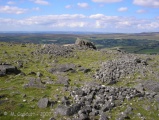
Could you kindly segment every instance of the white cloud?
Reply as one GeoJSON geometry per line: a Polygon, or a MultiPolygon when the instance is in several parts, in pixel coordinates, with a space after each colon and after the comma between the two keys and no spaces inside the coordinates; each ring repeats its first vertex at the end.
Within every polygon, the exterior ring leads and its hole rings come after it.
{"type": "Polygon", "coordinates": [[[138,24],[137,26],[139,29],[146,30],[144,29],[148,30],[159,29],[159,22],[151,22],[144,24],[144,27],[143,24],[138,24]]]}
{"type": "Polygon", "coordinates": [[[117,2],[121,2],[123,0],[92,0],[93,2],[104,3],[112,3],[117,2]]]}
{"type": "Polygon", "coordinates": [[[26,12],[27,10],[28,9],[19,8],[15,6],[11,6],[5,5],[7,6],[0,6],[0,13],[4,13],[17,14],[22,14],[26,12]]]}
{"type": "Polygon", "coordinates": [[[90,15],[89,18],[97,19],[101,19],[106,16],[103,14],[93,14],[95,15],[90,15]]]}
{"type": "Polygon", "coordinates": [[[65,8],[69,9],[73,7],[72,5],[66,5],[65,8]]]}
{"type": "Polygon", "coordinates": [[[132,2],[136,5],[150,7],[159,7],[159,0],[135,0],[132,2]]]}
{"type": "Polygon", "coordinates": [[[8,1],[7,4],[8,4],[12,5],[16,3],[13,1],[8,1]]]}
{"type": "MultiPolygon", "coordinates": [[[[108,29],[114,29],[112,30],[118,29],[120,31],[125,30],[127,30],[125,29],[130,30],[130,29],[135,31],[139,31],[144,30],[144,31],[155,30],[159,29],[159,20],[158,22],[157,18],[152,20],[142,19],[133,18],[129,17],[112,16],[106,16],[102,14],[95,14],[88,17],[91,19],[94,19],[95,21],[95,26],[93,27],[97,28],[106,29],[110,30],[108,29]]],[[[126,32],[128,31],[124,31],[126,32]]]]}
{"type": "Polygon", "coordinates": [[[28,18],[22,19],[14,19],[0,18],[0,31],[3,31],[4,29],[13,30],[26,30],[37,31],[41,29],[42,30],[67,30],[81,30],[86,31],[84,30],[91,31],[98,31],[115,32],[113,31],[120,32],[137,32],[154,31],[158,31],[159,27],[159,17],[157,17],[153,19],[140,19],[133,17],[110,16],[109,16],[102,14],[93,14],[89,16],[86,16],[82,14],[62,14],[60,15],[51,15],[37,16],[33,16],[28,18]]]}
{"type": "Polygon", "coordinates": [[[84,8],[88,8],[89,7],[88,3],[77,3],[78,7],[84,8]]]}
{"type": "Polygon", "coordinates": [[[124,12],[128,10],[128,8],[126,7],[122,7],[117,10],[120,12],[124,12]]]}
{"type": "Polygon", "coordinates": [[[81,28],[86,27],[88,23],[83,21],[79,22],[77,21],[75,22],[71,21],[73,22],[64,21],[63,22],[59,22],[55,24],[52,24],[51,27],[65,27],[74,28],[78,27],[76,28],[81,28]]]}
{"type": "Polygon", "coordinates": [[[29,0],[37,4],[44,5],[49,5],[49,2],[45,0],[29,0]]]}
{"type": "Polygon", "coordinates": [[[36,7],[31,10],[38,11],[41,9],[39,7],[36,7]]]}
{"type": "Polygon", "coordinates": [[[145,13],[146,11],[142,9],[140,9],[135,12],[142,14],[140,13],[145,13]]]}
{"type": "Polygon", "coordinates": [[[51,26],[49,25],[54,26],[60,26],[60,24],[66,26],[66,25],[69,26],[69,24],[73,26],[73,23],[80,23],[81,25],[81,21],[78,21],[84,19],[85,17],[84,15],[80,14],[75,14],[71,15],[67,14],[63,14],[61,15],[53,15],[37,16],[32,17],[19,21],[19,22],[24,25],[35,25],[33,24],[40,25],[46,25],[51,26]]]}
{"type": "Polygon", "coordinates": [[[0,18],[0,24],[3,25],[11,25],[16,23],[16,20],[12,19],[4,18],[0,18]]]}

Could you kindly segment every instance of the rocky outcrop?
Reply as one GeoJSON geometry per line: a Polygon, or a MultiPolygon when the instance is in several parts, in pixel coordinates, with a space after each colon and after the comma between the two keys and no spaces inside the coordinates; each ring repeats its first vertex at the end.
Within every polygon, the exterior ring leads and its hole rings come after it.
{"type": "Polygon", "coordinates": [[[0,76],[4,76],[8,74],[16,74],[20,73],[20,69],[19,71],[16,67],[9,64],[1,64],[0,67],[0,76]]]}
{"type": "MultiPolygon", "coordinates": [[[[108,111],[122,104],[124,100],[128,100],[128,101],[136,97],[144,97],[144,94],[138,91],[134,88],[122,87],[115,87],[102,85],[96,84],[87,84],[84,86],[79,88],[75,88],[69,92],[71,92],[72,99],[73,97],[74,102],[73,104],[68,106],[69,105],[63,104],[58,106],[55,111],[56,114],[64,115],[69,116],[76,114],[79,119],[91,119],[92,116],[100,116],[100,120],[104,120],[102,119],[108,120],[108,117],[104,112],[108,111]]],[[[127,114],[131,112],[132,108],[128,108],[125,112],[127,114]]],[[[68,99],[65,99],[65,101],[68,101],[68,99]]]]}
{"type": "Polygon", "coordinates": [[[73,56],[73,52],[76,50],[81,50],[92,49],[96,49],[96,46],[92,43],[94,42],[89,42],[91,41],[77,39],[75,43],[76,44],[68,45],[63,45],[49,44],[45,44],[42,46],[40,46],[42,47],[37,49],[39,50],[35,50],[37,51],[33,53],[36,54],[47,54],[51,55],[55,57],[59,56],[64,57],[69,57],[73,56]]]}
{"type": "Polygon", "coordinates": [[[87,40],[85,40],[77,39],[75,43],[75,45],[77,45],[81,47],[85,47],[89,48],[96,49],[96,46],[93,44],[94,43],[87,40]]]}
{"type": "Polygon", "coordinates": [[[81,106],[80,104],[73,104],[72,106],[68,106],[60,105],[56,108],[55,113],[56,114],[64,115],[69,116],[76,114],[79,110],[80,110],[81,106]]]}
{"type": "Polygon", "coordinates": [[[95,78],[101,80],[103,82],[105,82],[109,84],[113,84],[117,82],[120,78],[123,78],[127,76],[132,74],[133,75],[135,73],[139,73],[144,76],[146,75],[146,71],[148,70],[147,64],[148,65],[147,61],[130,54],[125,54],[123,55],[118,59],[110,60],[106,62],[103,62],[99,71],[97,71],[96,75],[95,73],[95,78]]]}
{"type": "Polygon", "coordinates": [[[55,56],[66,56],[64,57],[69,56],[70,56],[70,55],[73,51],[74,48],[70,46],[65,46],[53,44],[46,44],[42,46],[42,48],[37,51],[37,53],[42,54],[49,54],[55,56]]]}

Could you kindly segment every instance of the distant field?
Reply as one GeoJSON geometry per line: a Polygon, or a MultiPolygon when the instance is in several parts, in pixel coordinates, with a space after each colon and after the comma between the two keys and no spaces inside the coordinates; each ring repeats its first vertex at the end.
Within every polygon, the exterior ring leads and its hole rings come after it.
{"type": "Polygon", "coordinates": [[[112,48],[117,47],[121,49],[131,53],[148,54],[158,54],[159,52],[159,33],[155,32],[157,33],[138,33],[132,34],[114,33],[116,34],[90,33],[85,34],[79,33],[64,33],[60,34],[60,33],[55,34],[51,33],[0,33],[0,41],[6,42],[25,43],[47,44],[52,44],[50,43],[58,44],[62,44],[60,45],[67,44],[73,44],[76,40],[78,38],[86,40],[90,40],[90,41],[94,42],[98,49],[107,48],[112,48]]]}

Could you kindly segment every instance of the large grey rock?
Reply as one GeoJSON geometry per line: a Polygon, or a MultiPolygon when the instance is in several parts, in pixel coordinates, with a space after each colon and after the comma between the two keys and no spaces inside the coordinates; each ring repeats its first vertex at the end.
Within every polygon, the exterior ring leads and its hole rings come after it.
{"type": "Polygon", "coordinates": [[[159,103],[159,94],[155,96],[155,100],[159,103]]]}
{"type": "Polygon", "coordinates": [[[61,100],[62,104],[66,106],[70,105],[70,103],[69,99],[65,96],[61,98],[61,100]]]}
{"type": "Polygon", "coordinates": [[[108,111],[108,110],[112,109],[111,103],[107,102],[107,103],[103,105],[102,110],[104,112],[108,111]]]}
{"type": "Polygon", "coordinates": [[[144,88],[143,84],[140,83],[135,86],[135,87],[138,91],[143,92],[144,92],[144,88]]]}
{"type": "Polygon", "coordinates": [[[94,43],[87,40],[82,40],[78,38],[75,43],[75,45],[77,45],[81,47],[86,47],[94,49],[96,49],[96,46],[93,44],[94,43]]]}
{"type": "Polygon", "coordinates": [[[80,96],[83,96],[84,95],[84,91],[79,88],[75,88],[72,92],[72,94],[80,96]]]}
{"type": "Polygon", "coordinates": [[[80,104],[73,104],[73,105],[68,107],[68,106],[61,105],[59,106],[55,109],[55,113],[58,114],[63,115],[70,116],[74,114],[75,114],[80,110],[81,106],[80,104]]]}
{"type": "Polygon", "coordinates": [[[58,77],[58,78],[56,82],[58,84],[62,84],[68,86],[69,84],[69,78],[66,76],[61,76],[63,75],[59,76],[58,77]]]}
{"type": "Polygon", "coordinates": [[[28,84],[26,84],[25,83],[24,88],[31,88],[29,87],[34,88],[45,88],[44,84],[42,83],[40,78],[29,78],[29,80],[28,84]]]}
{"type": "Polygon", "coordinates": [[[143,85],[146,90],[155,92],[159,92],[159,82],[153,80],[150,80],[143,82],[143,85]]]}
{"type": "Polygon", "coordinates": [[[75,70],[75,65],[70,63],[66,63],[68,64],[62,64],[58,65],[53,68],[49,69],[49,72],[53,74],[59,72],[66,72],[75,70]]]}
{"type": "Polygon", "coordinates": [[[109,120],[107,115],[104,113],[102,115],[101,113],[99,120],[109,120]]]}
{"type": "Polygon", "coordinates": [[[48,98],[41,98],[38,102],[38,104],[37,104],[39,108],[44,108],[48,107],[49,102],[48,98]]]}
{"type": "Polygon", "coordinates": [[[7,74],[13,74],[11,73],[16,74],[20,73],[20,69],[19,71],[16,67],[9,64],[2,64],[4,65],[0,65],[0,76],[3,76],[7,74]]]}

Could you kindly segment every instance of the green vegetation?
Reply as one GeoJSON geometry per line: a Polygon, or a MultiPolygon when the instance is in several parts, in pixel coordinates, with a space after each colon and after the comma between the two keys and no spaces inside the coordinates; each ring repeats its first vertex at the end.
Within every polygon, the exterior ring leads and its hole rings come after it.
{"type": "Polygon", "coordinates": [[[58,63],[56,64],[72,63],[76,65],[80,65],[86,68],[90,68],[91,70],[92,71],[88,74],[84,74],[83,72],[72,73],[68,73],[68,76],[71,81],[70,84],[71,86],[75,86],[79,87],[87,81],[91,81],[92,78],[90,77],[93,73],[94,75],[95,70],[99,68],[100,63],[105,60],[110,59],[105,53],[105,55],[98,51],[94,51],[90,50],[86,51],[78,51],[75,56],[75,57],[66,58],[60,57],[52,57],[50,60],[49,55],[38,54],[40,55],[36,55],[30,54],[34,52],[35,52],[39,45],[33,44],[25,44],[25,48],[22,44],[20,44],[0,43],[1,44],[0,51],[0,62],[3,63],[9,63],[16,66],[18,61],[23,61],[24,64],[22,68],[18,68],[27,76],[23,75],[9,75],[2,77],[0,77],[0,95],[5,95],[5,97],[4,98],[0,98],[0,100],[8,100],[4,104],[0,105],[0,112],[2,119],[10,120],[13,119],[19,120],[24,119],[33,119],[37,120],[42,119],[46,119],[46,120],[53,116],[53,114],[52,109],[56,107],[57,105],[52,108],[48,107],[43,109],[38,108],[37,103],[39,99],[45,96],[52,100],[55,100],[55,95],[59,94],[60,99],[63,96],[68,96],[68,92],[64,92],[63,89],[63,85],[53,84],[47,84],[45,89],[39,88],[24,88],[23,86],[29,82],[28,78],[33,77],[37,77],[34,75],[29,75],[30,72],[35,72],[35,73],[39,72],[43,74],[41,78],[42,82],[45,82],[46,78],[48,77],[52,79],[54,81],[56,81],[56,75],[52,74],[47,71],[51,66],[53,63],[54,65],[54,60],[58,61],[58,63]],[[7,112],[6,115],[4,115],[4,112],[7,112]],[[26,112],[26,117],[25,115],[26,112]],[[24,113],[24,118],[23,116],[24,113]]]}
{"type": "Polygon", "coordinates": [[[76,39],[79,38],[89,40],[95,43],[98,49],[105,48],[119,47],[121,49],[127,52],[141,54],[158,54],[159,50],[159,33],[147,33],[127,34],[121,34],[117,33],[111,34],[73,34],[74,33],[67,34],[63,34],[43,33],[0,33],[0,41],[8,42],[12,42],[19,43],[17,42],[25,43],[29,43],[48,44],[52,44],[50,43],[58,44],[62,44],[60,45],[67,44],[71,44],[75,43],[76,39]]]}
{"type": "MultiPolygon", "coordinates": [[[[128,39],[124,39],[106,38],[105,34],[96,37],[89,35],[83,37],[79,35],[69,35],[66,39],[65,35],[44,35],[42,34],[37,37],[37,34],[22,34],[6,36],[1,34],[0,41],[7,41],[5,42],[0,42],[0,63],[8,63],[15,66],[20,69],[23,74],[14,75],[14,74],[4,76],[0,78],[0,96],[0,101],[5,101],[4,103],[0,103],[0,119],[5,120],[27,120],[32,119],[37,120],[41,119],[44,120],[48,120],[52,117],[54,117],[54,110],[60,102],[60,100],[64,95],[72,99],[69,95],[70,93],[64,90],[64,85],[56,84],[58,74],[52,74],[47,71],[55,65],[53,64],[60,64],[71,63],[91,70],[87,73],[82,72],[84,71],[68,72],[63,75],[67,75],[70,80],[70,85],[72,88],[81,86],[88,82],[95,81],[102,84],[105,84],[100,81],[96,80],[92,77],[95,73],[100,67],[101,63],[110,60],[115,59],[119,57],[115,50],[111,49],[121,48],[119,49],[132,53],[151,54],[155,54],[159,52],[159,42],[155,39],[148,40],[146,39],[144,40],[132,38],[128,39]],[[75,51],[71,57],[66,57],[52,56],[48,54],[35,54],[38,49],[42,47],[42,43],[47,43],[67,44],[74,43],[77,37],[84,38],[88,40],[92,40],[96,44],[98,45],[98,48],[105,48],[104,51],[110,51],[110,53],[93,50],[79,50],[75,51]],[[24,85],[28,83],[31,77],[37,78],[36,74],[29,74],[32,72],[39,72],[43,75],[40,77],[41,81],[45,83],[49,77],[55,84],[46,84],[45,88],[25,88],[24,85]],[[58,103],[50,107],[44,108],[42,109],[38,108],[37,104],[40,98],[46,97],[53,101],[57,101],[56,96],[57,95],[59,96],[58,103]],[[23,62],[23,67],[19,67],[18,64],[19,60],[23,62]],[[18,44],[13,42],[24,42],[18,44]],[[41,44],[32,44],[34,43],[39,43],[41,44]],[[32,41],[33,43],[27,43],[32,41]]],[[[154,100],[152,105],[150,100],[145,99],[139,100],[135,98],[129,101],[125,100],[122,106],[119,106],[113,109],[107,114],[111,116],[110,120],[115,120],[121,112],[125,111],[127,106],[133,106],[133,114],[130,114],[130,118],[133,120],[141,120],[140,114],[147,118],[148,120],[152,120],[151,118],[158,120],[158,108],[157,110],[158,103],[154,100]],[[147,108],[147,105],[150,105],[150,110],[145,110],[145,105],[147,108]]],[[[113,86],[123,86],[131,87],[135,85],[138,78],[145,80],[153,79],[157,81],[158,79],[151,75],[151,73],[147,73],[147,76],[141,76],[137,73],[128,76],[113,86]]],[[[159,71],[158,64],[159,66],[159,59],[158,55],[154,56],[150,56],[154,58],[150,62],[154,71],[159,71]]],[[[63,120],[69,118],[66,116],[57,116],[63,120]]],[[[117,35],[113,37],[120,37],[117,35]]]]}

